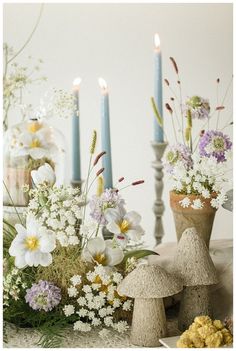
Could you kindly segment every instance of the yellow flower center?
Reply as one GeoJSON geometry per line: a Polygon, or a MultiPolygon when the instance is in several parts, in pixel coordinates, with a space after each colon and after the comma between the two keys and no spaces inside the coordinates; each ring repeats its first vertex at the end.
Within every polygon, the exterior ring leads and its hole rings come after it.
{"type": "Polygon", "coordinates": [[[32,133],[38,132],[37,131],[41,128],[41,124],[37,121],[33,122],[30,122],[27,127],[28,131],[32,133]]]}
{"type": "Polygon", "coordinates": [[[125,234],[129,229],[130,227],[130,223],[126,220],[124,220],[118,224],[120,229],[121,233],[125,234]]]}
{"type": "Polygon", "coordinates": [[[103,253],[101,254],[97,254],[94,256],[93,257],[94,260],[98,263],[104,265],[106,264],[106,257],[103,253]]]}
{"type": "Polygon", "coordinates": [[[36,148],[41,146],[41,144],[39,140],[40,139],[35,138],[37,139],[33,139],[30,145],[30,148],[36,148]]]}
{"type": "Polygon", "coordinates": [[[37,250],[39,246],[39,242],[38,238],[32,235],[33,236],[28,236],[25,240],[25,246],[28,250],[33,251],[37,250]]]}

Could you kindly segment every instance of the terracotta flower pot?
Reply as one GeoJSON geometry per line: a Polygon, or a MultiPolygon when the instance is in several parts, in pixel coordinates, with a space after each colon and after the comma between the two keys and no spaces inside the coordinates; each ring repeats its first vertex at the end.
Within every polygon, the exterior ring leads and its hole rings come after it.
{"type": "Polygon", "coordinates": [[[213,197],[216,197],[216,194],[212,194],[211,198],[205,199],[198,195],[187,195],[191,202],[196,199],[200,198],[203,203],[204,201],[204,207],[201,209],[193,209],[190,205],[189,207],[183,208],[179,202],[187,196],[183,194],[177,194],[174,192],[170,192],[170,205],[173,212],[175,224],[177,239],[179,241],[184,230],[191,227],[195,227],[198,233],[204,240],[209,249],[209,245],[216,209],[211,206],[210,202],[213,197]]]}

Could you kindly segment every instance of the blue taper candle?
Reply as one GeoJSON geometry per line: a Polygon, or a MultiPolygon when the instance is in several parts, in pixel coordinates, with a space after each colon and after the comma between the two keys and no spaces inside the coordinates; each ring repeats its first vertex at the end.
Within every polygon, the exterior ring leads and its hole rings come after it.
{"type": "MultiPolygon", "coordinates": [[[[162,57],[160,47],[160,42],[159,35],[155,33],[154,40],[155,45],[154,54],[154,97],[156,105],[161,116],[163,119],[163,112],[162,91],[162,57]]],[[[156,117],[154,115],[154,141],[161,143],[163,143],[164,142],[163,127],[160,126],[157,121],[156,117]]]]}
{"type": "Polygon", "coordinates": [[[73,92],[75,100],[73,116],[72,117],[72,181],[81,181],[81,170],[80,149],[80,124],[79,103],[79,88],[81,80],[80,78],[76,78],[73,83],[73,92]]]}
{"type": "Polygon", "coordinates": [[[102,164],[104,168],[103,176],[104,178],[104,187],[105,189],[112,188],[113,186],[112,175],[112,163],[111,150],[110,131],[110,127],[109,104],[109,96],[108,92],[107,85],[104,79],[100,78],[99,79],[99,84],[101,88],[101,139],[102,151],[106,151],[106,153],[103,157],[102,160],[102,164]]]}

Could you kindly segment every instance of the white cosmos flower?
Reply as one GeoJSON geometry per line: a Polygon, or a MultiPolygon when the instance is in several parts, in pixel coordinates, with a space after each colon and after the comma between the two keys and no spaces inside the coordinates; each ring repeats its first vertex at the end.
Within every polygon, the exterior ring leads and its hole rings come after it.
{"type": "Polygon", "coordinates": [[[139,241],[144,233],[143,228],[139,224],[141,220],[141,216],[137,212],[133,211],[126,213],[122,213],[116,209],[111,208],[106,210],[105,215],[106,220],[108,221],[107,228],[110,232],[115,234],[117,240],[122,247],[125,247],[128,241],[131,240],[135,242],[139,241]]]}
{"type": "Polygon", "coordinates": [[[23,268],[28,265],[37,267],[39,265],[45,266],[49,266],[52,262],[52,257],[51,252],[56,248],[56,242],[54,233],[43,226],[41,224],[34,216],[30,215],[27,218],[26,228],[20,224],[16,224],[15,227],[17,231],[17,235],[12,242],[9,251],[10,255],[15,257],[15,265],[19,268],[23,268]]]}
{"type": "Polygon", "coordinates": [[[56,180],[55,172],[54,171],[52,167],[47,163],[45,163],[45,164],[39,167],[38,170],[32,170],[31,172],[31,176],[33,180],[33,181],[36,186],[40,184],[45,183],[49,185],[53,186],[56,180]]]}
{"type": "Polygon", "coordinates": [[[104,266],[114,266],[118,264],[123,260],[124,256],[123,249],[122,251],[119,247],[115,247],[113,241],[111,240],[105,240],[101,238],[94,238],[89,240],[86,248],[83,253],[83,256],[86,261],[90,262],[94,262],[98,264],[100,264],[104,266]]]}
{"type": "Polygon", "coordinates": [[[30,156],[34,159],[40,159],[44,157],[51,157],[52,155],[56,150],[56,146],[51,142],[50,141],[50,137],[49,132],[46,128],[42,128],[40,129],[34,133],[28,132],[29,131],[24,131],[20,134],[17,147],[15,148],[14,148],[13,152],[15,157],[20,156],[30,156]]]}

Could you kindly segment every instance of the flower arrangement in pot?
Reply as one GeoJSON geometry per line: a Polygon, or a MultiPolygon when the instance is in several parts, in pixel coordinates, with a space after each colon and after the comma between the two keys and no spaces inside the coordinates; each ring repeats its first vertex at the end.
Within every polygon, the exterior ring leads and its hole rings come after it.
{"type": "MultiPolygon", "coordinates": [[[[4,322],[13,323],[22,328],[30,327],[41,332],[41,337],[37,345],[44,347],[58,347],[63,338],[62,330],[66,327],[70,328],[77,332],[88,332],[95,328],[103,335],[113,330],[119,333],[125,332],[129,327],[131,320],[133,305],[133,300],[118,293],[117,287],[126,275],[136,267],[140,258],[157,253],[142,248],[142,239],[144,231],[140,224],[141,217],[136,211],[126,211],[125,202],[122,196],[122,188],[117,186],[125,179],[120,178],[115,189],[103,189],[101,177],[103,168],[97,170],[100,158],[106,153],[102,152],[91,163],[83,192],[78,188],[63,185],[57,186],[55,182],[55,173],[52,167],[46,163],[37,170],[30,171],[35,188],[29,190],[29,196],[30,200],[24,214],[24,221],[20,218],[14,228],[9,222],[4,221],[4,280],[3,284],[4,314],[4,322]],[[113,235],[112,239],[105,240],[102,235],[102,229],[105,225],[113,235]],[[90,198],[90,186],[98,179],[98,190],[96,195],[90,198]],[[91,213],[87,211],[90,207],[91,213]]],[[[93,159],[96,142],[96,132],[94,135],[90,155],[93,159]]],[[[144,182],[135,181],[133,187],[144,182]]]]}
{"type": "MultiPolygon", "coordinates": [[[[217,106],[212,110],[208,100],[199,96],[195,96],[189,97],[184,103],[182,99],[182,90],[178,67],[175,60],[171,57],[170,59],[175,71],[177,78],[177,84],[179,88],[179,93],[177,95],[167,79],[164,80],[171,93],[170,101],[165,104],[166,109],[170,115],[173,127],[175,139],[175,144],[169,144],[163,157],[163,164],[165,172],[169,175],[171,180],[170,203],[173,212],[178,242],[185,229],[191,227],[195,227],[205,241],[208,247],[211,235],[212,227],[217,209],[227,200],[226,191],[226,187],[229,180],[226,173],[230,171],[230,166],[232,143],[229,137],[223,130],[234,123],[229,120],[219,128],[220,113],[225,109],[224,103],[231,85],[231,80],[221,104],[219,104],[218,92],[219,88],[220,80],[216,80],[217,88],[217,106]],[[216,126],[213,127],[212,117],[216,114],[216,126]],[[177,111],[176,104],[179,104],[179,111],[177,111]]],[[[163,121],[155,104],[154,99],[152,99],[152,104],[158,122],[162,127],[163,121]]]]}

